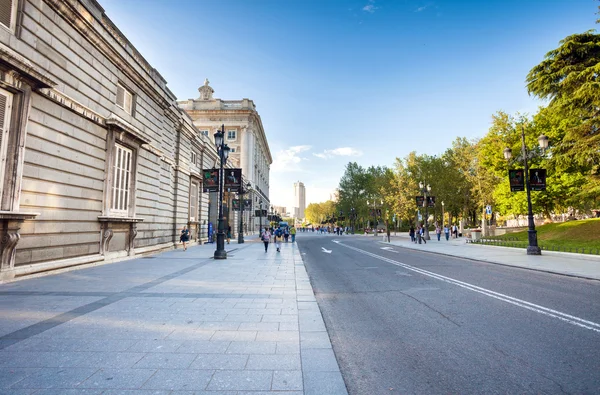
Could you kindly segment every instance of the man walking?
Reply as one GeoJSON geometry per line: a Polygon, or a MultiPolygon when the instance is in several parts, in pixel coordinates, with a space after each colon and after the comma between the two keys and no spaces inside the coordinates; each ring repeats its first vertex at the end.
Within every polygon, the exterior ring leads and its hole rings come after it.
{"type": "Polygon", "coordinates": [[[292,240],[291,240],[293,244],[295,241],[296,233],[296,229],[293,225],[290,230],[290,235],[291,233],[292,240]]]}

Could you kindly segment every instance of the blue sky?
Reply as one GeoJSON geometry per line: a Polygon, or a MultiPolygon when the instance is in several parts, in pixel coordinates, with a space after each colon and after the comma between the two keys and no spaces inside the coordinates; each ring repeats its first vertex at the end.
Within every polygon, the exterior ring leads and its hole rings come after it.
{"type": "Polygon", "coordinates": [[[99,0],[106,13],[142,54],[162,75],[178,99],[198,98],[198,86],[208,77],[218,98],[229,100],[248,98],[254,100],[263,122],[273,157],[270,194],[272,204],[292,207],[294,181],[301,180],[307,187],[307,202],[325,201],[336,187],[347,163],[353,160],[364,166],[377,165],[392,166],[396,157],[403,157],[412,151],[433,155],[442,153],[456,137],[478,138],[485,134],[495,111],[534,113],[541,103],[528,96],[524,83],[527,72],[566,36],[596,28],[597,1],[591,0],[359,0],[99,0]]]}

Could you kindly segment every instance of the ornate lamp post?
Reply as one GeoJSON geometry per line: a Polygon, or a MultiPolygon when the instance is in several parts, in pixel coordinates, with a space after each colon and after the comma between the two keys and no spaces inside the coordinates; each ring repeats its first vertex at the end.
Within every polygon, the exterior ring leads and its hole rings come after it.
{"type": "Polygon", "coordinates": [[[428,209],[427,194],[431,192],[431,187],[429,184],[425,185],[422,181],[420,183],[419,181],[420,192],[423,193],[424,198],[425,212],[425,224],[424,222],[425,228],[425,240],[430,240],[429,232],[428,227],[428,209]]]}
{"type": "Polygon", "coordinates": [[[260,212],[259,219],[259,236],[262,235],[263,230],[262,223],[262,207],[263,203],[261,198],[259,201],[259,210],[260,208],[259,214],[260,212]]]}
{"type": "MultiPolygon", "coordinates": [[[[530,183],[528,171],[528,164],[527,160],[529,156],[534,157],[537,155],[532,150],[528,151],[525,142],[525,138],[524,127],[521,127],[521,140],[522,144],[521,151],[521,157],[515,158],[515,161],[523,161],[524,167],[525,189],[526,189],[528,209],[528,240],[527,255],[541,255],[541,250],[537,242],[537,232],[535,228],[532,206],[530,188],[530,183]]],[[[543,153],[548,146],[548,137],[544,135],[540,135],[538,138],[539,145],[543,153]]],[[[503,152],[505,159],[510,162],[512,155],[512,149],[506,147],[503,152]]]]}
{"type": "Polygon", "coordinates": [[[243,197],[248,191],[251,187],[251,185],[249,182],[244,190],[244,188],[243,182],[240,187],[239,195],[240,199],[240,220],[238,236],[238,244],[240,244],[244,243],[243,230],[243,221],[244,205],[244,201],[243,197]]]}
{"type": "Polygon", "coordinates": [[[218,230],[217,237],[217,248],[214,254],[214,259],[227,259],[227,253],[224,247],[225,235],[224,230],[223,207],[223,191],[224,173],[223,169],[228,157],[230,149],[224,142],[224,125],[222,125],[221,131],[217,130],[214,136],[215,143],[220,160],[219,183],[218,230]]]}

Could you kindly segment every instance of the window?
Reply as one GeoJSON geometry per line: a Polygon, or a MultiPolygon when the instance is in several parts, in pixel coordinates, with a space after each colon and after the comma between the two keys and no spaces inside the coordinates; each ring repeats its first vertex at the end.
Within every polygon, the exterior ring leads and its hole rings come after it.
{"type": "Polygon", "coordinates": [[[198,196],[199,184],[195,182],[191,182],[190,187],[190,203],[189,207],[190,217],[190,221],[197,221],[198,215],[198,196]]]}
{"type": "Polygon", "coordinates": [[[209,135],[209,131],[207,130],[200,130],[200,134],[208,137],[209,135]]]}
{"type": "Polygon", "coordinates": [[[236,151],[236,149],[235,148],[231,148],[230,151],[231,153],[235,153],[236,151]]]}
{"type": "Polygon", "coordinates": [[[236,138],[236,130],[229,130],[227,135],[227,139],[230,140],[235,140],[236,138]]]}
{"type": "MultiPolygon", "coordinates": [[[[8,134],[10,123],[10,117],[12,106],[12,94],[4,90],[0,90],[0,180],[4,180],[4,175],[7,159],[8,134]]],[[[0,181],[0,197],[2,194],[2,188],[4,183],[0,181]]]]}
{"type": "Polygon", "coordinates": [[[129,114],[132,114],[133,106],[133,94],[120,84],[117,84],[117,93],[116,104],[126,112],[129,114]]]}
{"type": "Polygon", "coordinates": [[[129,206],[129,198],[131,179],[132,150],[118,144],[116,144],[115,148],[114,175],[112,189],[112,195],[111,210],[115,213],[128,215],[129,206]]]}
{"type": "Polygon", "coordinates": [[[16,0],[0,0],[0,24],[7,28],[11,30],[15,30],[16,15],[17,7],[16,0]]]}
{"type": "Polygon", "coordinates": [[[191,155],[191,164],[196,165],[197,163],[197,156],[196,152],[193,152],[192,150],[191,155]]]}

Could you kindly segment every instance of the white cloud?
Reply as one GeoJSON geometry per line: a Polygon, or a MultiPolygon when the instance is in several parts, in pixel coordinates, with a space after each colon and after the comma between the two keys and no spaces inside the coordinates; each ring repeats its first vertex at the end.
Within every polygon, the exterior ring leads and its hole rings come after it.
{"type": "Polygon", "coordinates": [[[351,147],[342,147],[329,150],[325,150],[321,153],[313,153],[313,155],[320,158],[325,159],[331,158],[335,156],[361,156],[363,155],[362,151],[356,149],[351,147]]]}
{"type": "Polygon", "coordinates": [[[276,153],[273,163],[270,170],[275,172],[282,171],[292,171],[296,168],[288,165],[298,164],[302,161],[307,159],[297,155],[303,152],[310,150],[312,146],[304,145],[299,146],[292,146],[285,150],[282,150],[276,153]]]}
{"type": "Polygon", "coordinates": [[[374,5],[375,1],[373,0],[369,0],[369,4],[365,5],[362,9],[364,11],[369,13],[373,13],[379,8],[374,5]]]}
{"type": "Polygon", "coordinates": [[[416,8],[414,12],[421,12],[425,10],[431,6],[430,4],[416,8]]]}

